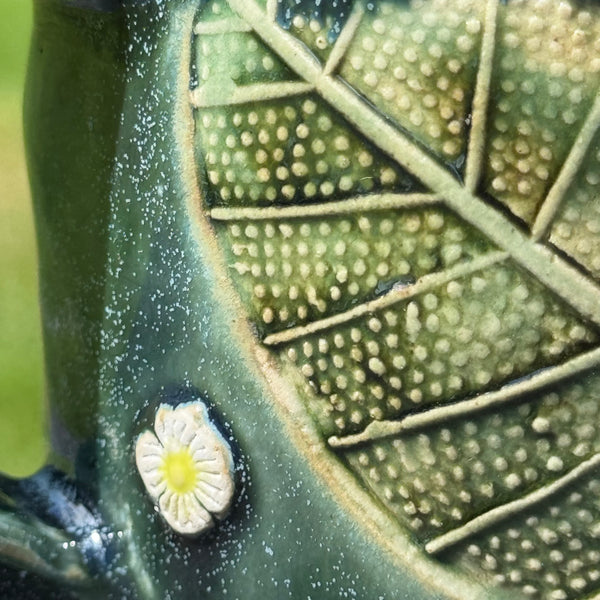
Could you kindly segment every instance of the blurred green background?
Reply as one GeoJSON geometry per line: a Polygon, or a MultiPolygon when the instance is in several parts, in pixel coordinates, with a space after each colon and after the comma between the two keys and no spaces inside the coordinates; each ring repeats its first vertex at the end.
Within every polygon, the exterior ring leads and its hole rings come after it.
{"type": "Polygon", "coordinates": [[[0,0],[0,471],[17,476],[31,474],[44,462],[46,450],[43,390],[43,364],[37,286],[36,248],[32,212],[28,188],[22,133],[22,101],[32,16],[31,0],[0,0]]]}

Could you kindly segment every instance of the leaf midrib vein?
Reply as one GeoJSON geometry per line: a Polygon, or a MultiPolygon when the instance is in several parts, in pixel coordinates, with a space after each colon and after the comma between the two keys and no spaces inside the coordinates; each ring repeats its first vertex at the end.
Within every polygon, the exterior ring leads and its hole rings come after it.
{"type": "Polygon", "coordinates": [[[573,307],[583,317],[600,327],[600,288],[565,260],[518,229],[509,219],[465,188],[454,177],[382,115],[366,102],[340,77],[324,74],[321,64],[300,41],[274,23],[265,18],[265,14],[255,0],[228,0],[230,6],[238,15],[249,23],[257,34],[287,65],[314,87],[316,92],[369,140],[406,170],[419,179],[435,193],[443,196],[445,203],[465,220],[477,228],[500,248],[508,252],[517,263],[535,276],[538,280],[573,307]]]}

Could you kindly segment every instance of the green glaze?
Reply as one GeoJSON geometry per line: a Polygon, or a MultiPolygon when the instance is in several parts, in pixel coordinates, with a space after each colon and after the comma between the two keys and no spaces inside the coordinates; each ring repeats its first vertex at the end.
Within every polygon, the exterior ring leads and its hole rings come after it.
{"type": "Polygon", "coordinates": [[[600,64],[598,7],[587,2],[466,0],[396,1],[330,5],[254,0],[175,0],[162,2],[38,3],[27,103],[29,149],[40,246],[43,307],[55,460],[73,479],[49,470],[25,482],[0,480],[6,527],[0,531],[0,553],[7,563],[72,587],[77,597],[142,598],[480,598],[535,597],[547,600],[588,599],[597,593],[600,446],[597,430],[600,319],[596,233],[600,64]],[[230,514],[209,533],[189,539],[170,529],[146,492],[133,456],[141,433],[154,427],[158,406],[201,406],[233,452],[235,497],[230,514]],[[81,553],[82,561],[60,553],[63,527],[81,553]],[[45,522],[16,536],[9,524],[31,518],[45,522]],[[76,520],[54,513],[61,506],[82,506],[76,520]],[[30,541],[43,563],[15,552],[30,541]]]}
{"type": "Polygon", "coordinates": [[[108,314],[103,326],[103,360],[98,463],[100,504],[107,520],[123,531],[136,531],[124,544],[124,558],[131,569],[128,577],[143,598],[194,597],[201,593],[206,597],[302,597],[345,594],[394,596],[403,586],[406,598],[432,597],[404,574],[398,578],[398,569],[368,538],[335,503],[284,433],[273,399],[231,335],[238,319],[230,307],[214,300],[221,284],[210,266],[208,251],[197,236],[195,215],[189,215],[190,190],[181,156],[181,106],[174,100],[181,92],[181,58],[189,49],[186,35],[196,6],[172,4],[160,19],[156,10],[130,11],[131,39],[138,40],[127,77],[131,108],[125,111],[116,161],[112,202],[114,230],[108,260],[111,275],[107,295],[108,314]],[[241,456],[238,461],[240,497],[228,522],[194,544],[166,532],[160,518],[152,513],[129,451],[138,430],[150,424],[161,393],[191,385],[214,404],[219,417],[229,423],[241,456]],[[326,524],[317,536],[310,522],[326,524]]]}
{"type": "MultiPolygon", "coordinates": [[[[166,6],[147,5],[114,13],[82,11],[57,3],[37,3],[26,111],[31,169],[40,244],[42,289],[50,400],[55,434],[53,449],[59,463],[79,472],[79,485],[91,491],[110,530],[121,536],[112,551],[113,560],[89,591],[73,584],[77,597],[185,598],[210,597],[368,597],[434,598],[390,561],[334,500],[284,434],[273,400],[253,367],[249,367],[231,337],[232,312],[214,301],[216,278],[204,260],[190,217],[174,132],[180,121],[173,98],[179,84],[178,64],[196,3],[173,2],[166,6]],[[192,543],[170,532],[152,506],[134,466],[133,451],[136,434],[151,424],[160,400],[192,387],[215,406],[215,412],[230,425],[238,450],[238,498],[229,519],[214,532],[192,543]],[[128,70],[122,79],[126,47],[121,43],[125,20],[132,45],[127,56],[128,70]],[[327,524],[318,536],[312,523],[327,524]]],[[[15,579],[12,588],[16,598],[60,597],[64,594],[31,577],[25,585],[15,579]]]]}
{"type": "Polygon", "coordinates": [[[61,374],[47,377],[48,398],[53,408],[54,427],[79,440],[93,437],[96,428],[95,407],[98,401],[99,337],[104,304],[105,266],[108,235],[110,181],[124,91],[124,15],[117,13],[92,13],[51,0],[35,4],[35,20],[26,93],[25,120],[31,184],[37,225],[46,366],[47,372],[61,374]]]}

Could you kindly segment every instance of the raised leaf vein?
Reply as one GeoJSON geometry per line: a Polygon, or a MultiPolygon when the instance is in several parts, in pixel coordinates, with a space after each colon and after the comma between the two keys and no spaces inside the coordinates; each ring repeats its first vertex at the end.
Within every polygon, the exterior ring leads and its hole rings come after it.
{"type": "Polygon", "coordinates": [[[600,304],[598,300],[600,289],[596,284],[546,246],[539,243],[520,230],[505,216],[466,188],[447,170],[361,97],[341,78],[325,74],[320,63],[306,47],[291,35],[267,19],[261,7],[253,0],[228,0],[229,5],[241,18],[245,19],[264,42],[294,71],[307,82],[314,86],[315,91],[333,108],[338,111],[368,139],[421,181],[436,194],[442,195],[447,205],[505,251],[519,264],[534,275],[541,282],[593,323],[600,327],[600,304]]]}
{"type": "Polygon", "coordinates": [[[266,345],[272,346],[291,341],[316,332],[325,330],[391,306],[407,299],[436,288],[443,284],[469,275],[506,260],[508,256],[506,252],[496,251],[451,267],[445,271],[433,273],[424,276],[413,285],[395,287],[382,296],[355,306],[344,312],[301,326],[286,329],[268,336],[263,340],[266,345]]]}
{"type": "Polygon", "coordinates": [[[592,107],[565,161],[557,178],[545,199],[542,205],[532,228],[534,239],[540,239],[546,232],[551,225],[567,192],[586,156],[594,137],[600,126],[600,92],[599,90],[592,107]]]}
{"type": "Polygon", "coordinates": [[[329,75],[333,73],[342,61],[352,41],[364,15],[364,11],[360,4],[356,4],[354,9],[331,52],[323,69],[324,75],[329,75]]]}
{"type": "Polygon", "coordinates": [[[488,0],[486,8],[483,36],[472,111],[472,121],[467,154],[465,176],[465,186],[469,191],[474,192],[479,182],[483,168],[488,107],[490,98],[490,93],[496,35],[496,24],[498,9],[498,0],[488,0]]]}
{"type": "Polygon", "coordinates": [[[401,194],[383,193],[356,197],[338,201],[332,201],[319,204],[284,206],[258,207],[218,207],[211,209],[210,214],[212,219],[219,221],[240,220],[260,220],[321,217],[325,216],[344,215],[362,212],[366,209],[370,211],[423,207],[440,203],[441,199],[437,196],[430,194],[401,194]]]}
{"type": "Polygon", "coordinates": [[[553,496],[588,474],[600,467],[600,454],[595,454],[558,479],[535,490],[527,495],[494,508],[476,517],[467,523],[432,540],[425,547],[427,552],[431,554],[439,553],[457,544],[507,518],[520,513],[553,496]]]}

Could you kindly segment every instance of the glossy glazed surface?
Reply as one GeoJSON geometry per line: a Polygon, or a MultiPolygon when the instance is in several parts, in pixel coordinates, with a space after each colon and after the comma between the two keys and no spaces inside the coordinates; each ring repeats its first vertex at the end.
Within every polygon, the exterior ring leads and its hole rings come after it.
{"type": "Polygon", "coordinates": [[[115,597],[249,597],[340,597],[495,597],[588,598],[597,593],[598,436],[596,431],[599,317],[596,224],[600,63],[598,7],[587,2],[450,0],[339,4],[215,0],[129,5],[94,22],[63,8],[61,14],[39,8],[40,40],[77,64],[67,45],[43,35],[75,23],[90,62],[81,66],[80,85],[110,96],[87,95],[102,137],[80,133],[55,153],[76,175],[72,189],[56,178],[56,165],[43,158],[66,131],[59,118],[73,119],[70,90],[49,105],[38,92],[58,60],[34,63],[30,95],[30,119],[50,126],[31,137],[41,239],[63,251],[73,267],[62,271],[58,254],[45,252],[47,346],[56,381],[52,386],[57,453],[77,467],[77,484],[88,488],[104,525],[98,531],[106,562],[96,575],[115,597]],[[230,515],[212,533],[191,542],[169,531],[147,495],[134,465],[134,447],[140,433],[151,426],[160,404],[206,403],[212,420],[234,448],[236,497],[230,515]],[[74,331],[51,320],[73,299],[81,309],[74,331]],[[89,186],[95,163],[85,145],[100,156],[106,171],[89,186]],[[97,46],[103,26],[115,44],[97,46]],[[89,77],[98,69],[111,83],[89,77]]]}

